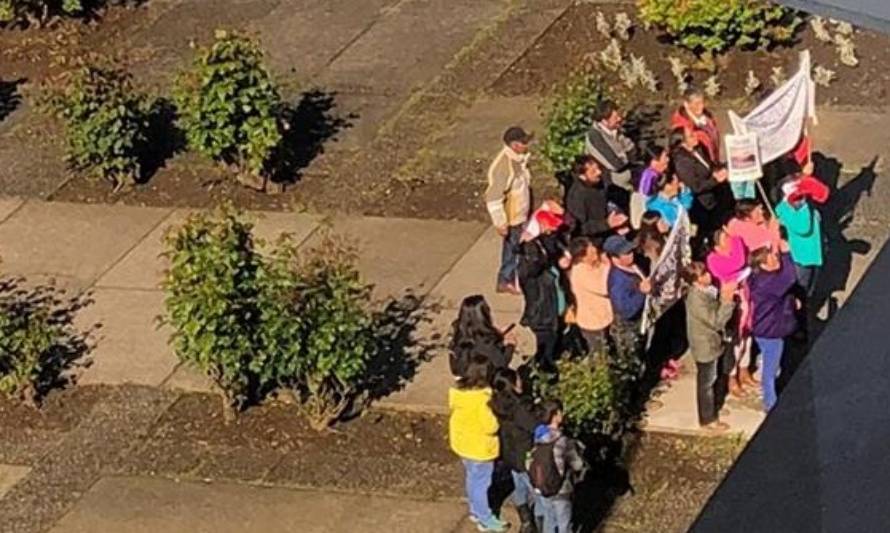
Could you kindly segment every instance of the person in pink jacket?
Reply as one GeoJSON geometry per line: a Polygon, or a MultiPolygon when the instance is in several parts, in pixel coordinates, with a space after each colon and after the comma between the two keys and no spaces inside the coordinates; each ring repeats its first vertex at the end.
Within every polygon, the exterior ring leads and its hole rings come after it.
{"type": "Polygon", "coordinates": [[[781,239],[778,220],[774,218],[767,218],[763,205],[754,199],[742,199],[737,202],[735,208],[735,217],[728,222],[726,229],[729,235],[740,238],[749,253],[763,247],[769,247],[774,250],[778,250],[779,243],[781,239]]]}
{"type": "Polygon", "coordinates": [[[747,266],[748,254],[742,238],[730,235],[726,229],[722,228],[716,232],[713,239],[714,247],[707,256],[706,261],[709,272],[721,285],[729,283],[737,285],[736,297],[739,303],[736,309],[736,315],[730,323],[733,336],[732,344],[735,363],[732,370],[729,383],[729,392],[735,396],[740,396],[746,393],[744,387],[756,385],[756,380],[750,371],[751,363],[750,357],[751,343],[750,329],[751,325],[751,316],[750,294],[745,281],[752,271],[747,266]]]}

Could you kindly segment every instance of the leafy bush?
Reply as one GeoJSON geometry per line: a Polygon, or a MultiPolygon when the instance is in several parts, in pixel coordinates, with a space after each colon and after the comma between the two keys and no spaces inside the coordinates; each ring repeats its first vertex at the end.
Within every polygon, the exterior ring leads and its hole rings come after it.
{"type": "MultiPolygon", "coordinates": [[[[272,264],[284,265],[289,264],[295,267],[286,279],[293,282],[290,293],[292,305],[287,314],[292,324],[299,324],[301,330],[300,341],[278,351],[274,362],[280,384],[293,390],[299,399],[302,409],[314,427],[323,429],[340,418],[356,399],[365,380],[369,362],[376,354],[375,323],[368,307],[371,295],[371,287],[363,282],[356,266],[357,255],[352,247],[329,236],[302,258],[297,258],[293,248],[277,253],[272,264]]],[[[278,272],[287,275],[287,268],[277,267],[278,272]]],[[[276,345],[282,344],[273,335],[269,335],[276,345]]]]}
{"type": "Polygon", "coordinates": [[[576,158],[584,152],[585,136],[593,123],[593,113],[604,96],[601,82],[597,77],[586,73],[576,75],[558,92],[549,105],[545,121],[545,133],[541,150],[552,172],[559,173],[568,171],[576,158]]]}
{"type": "Polygon", "coordinates": [[[643,20],[663,29],[676,43],[697,53],[718,53],[733,47],[754,48],[790,42],[800,21],[791,10],[760,0],[638,0],[640,15],[643,20]]]}
{"type": "Polygon", "coordinates": [[[184,132],[189,146],[208,157],[238,166],[239,172],[256,178],[268,173],[271,156],[282,139],[278,118],[282,108],[280,96],[263,62],[263,53],[257,42],[245,36],[218,30],[213,44],[208,48],[201,49],[190,70],[183,72],[177,79],[173,94],[179,117],[178,123],[184,132]]]}
{"type": "Polygon", "coordinates": [[[71,17],[84,16],[105,4],[126,4],[131,0],[0,0],[0,27],[7,25],[27,26],[28,25],[43,26],[56,17],[71,17]]]}
{"type": "Polygon", "coordinates": [[[224,206],[212,215],[201,213],[191,216],[181,228],[168,232],[165,239],[170,266],[164,279],[166,315],[164,321],[173,328],[171,341],[179,359],[192,365],[207,375],[221,391],[224,402],[224,412],[229,419],[246,403],[251,385],[251,366],[256,352],[257,334],[261,321],[259,276],[263,266],[262,257],[256,252],[250,224],[244,221],[240,213],[228,206],[224,206]]]}
{"type": "Polygon", "coordinates": [[[179,358],[208,374],[222,393],[229,419],[250,399],[259,399],[275,386],[291,389],[314,428],[323,428],[340,418],[360,395],[370,361],[376,356],[375,319],[369,310],[370,286],[362,282],[356,267],[355,250],[330,236],[304,255],[286,239],[278,243],[268,258],[256,252],[250,226],[232,207],[223,207],[218,213],[193,215],[184,226],[165,237],[171,265],[165,279],[167,317],[163,320],[174,328],[172,341],[179,358]]]}
{"type": "Polygon", "coordinates": [[[65,74],[48,85],[41,101],[42,107],[64,122],[67,147],[67,160],[76,169],[90,171],[100,177],[111,181],[116,187],[139,178],[140,170],[140,155],[145,148],[151,107],[148,99],[134,90],[129,74],[122,70],[91,65],[82,65],[65,74]]]}
{"type": "Polygon", "coordinates": [[[87,339],[90,335],[77,332],[72,326],[74,312],[90,302],[81,296],[66,301],[59,298],[59,290],[49,287],[23,289],[19,287],[20,280],[7,280],[0,281],[0,394],[33,405],[51,387],[69,381],[61,373],[88,351],[87,339]]]}

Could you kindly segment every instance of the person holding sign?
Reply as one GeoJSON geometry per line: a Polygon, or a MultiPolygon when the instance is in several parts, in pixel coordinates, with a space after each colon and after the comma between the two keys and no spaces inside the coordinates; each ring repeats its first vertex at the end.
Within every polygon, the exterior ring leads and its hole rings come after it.
{"type": "Polygon", "coordinates": [[[720,137],[718,128],[712,113],[706,108],[705,95],[699,88],[691,87],[685,91],[682,104],[671,117],[671,129],[691,129],[701,145],[705,150],[711,161],[720,161],[719,141],[720,137]]]}

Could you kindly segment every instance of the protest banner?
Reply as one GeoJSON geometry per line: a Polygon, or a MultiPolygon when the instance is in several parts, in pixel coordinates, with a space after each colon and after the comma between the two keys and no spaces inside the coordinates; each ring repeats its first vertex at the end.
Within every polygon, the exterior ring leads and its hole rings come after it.
{"type": "Polygon", "coordinates": [[[646,333],[665,312],[673,305],[683,298],[683,284],[680,274],[683,268],[691,262],[690,227],[688,215],[685,210],[681,209],[676,222],[669,235],[661,254],[656,263],[652,266],[650,274],[651,290],[646,300],[641,325],[641,332],[646,333]]]}
{"type": "Polygon", "coordinates": [[[763,176],[757,135],[752,133],[745,134],[728,134],[724,136],[730,182],[736,182],[757,180],[763,176]]]}
{"type": "Polygon", "coordinates": [[[803,51],[800,57],[800,67],[797,73],[781,86],[777,88],[762,102],[743,118],[730,110],[729,117],[736,134],[756,134],[761,164],[768,163],[786,154],[797,146],[803,134],[806,119],[811,118],[815,123],[815,85],[811,77],[811,63],[809,51],[803,51]]]}

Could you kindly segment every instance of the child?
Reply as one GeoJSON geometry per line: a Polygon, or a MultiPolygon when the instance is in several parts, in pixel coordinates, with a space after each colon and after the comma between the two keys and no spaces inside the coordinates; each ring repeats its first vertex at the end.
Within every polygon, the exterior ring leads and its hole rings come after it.
{"type": "Polygon", "coordinates": [[[718,377],[720,358],[725,353],[724,332],[733,315],[735,283],[727,281],[721,285],[719,293],[705,265],[700,262],[693,262],[683,270],[682,277],[689,287],[685,302],[687,314],[687,332],[691,354],[697,365],[697,387],[696,391],[699,423],[703,429],[718,432],[726,431],[730,426],[719,420],[719,413],[722,402],[719,377],[718,377]]]}
{"type": "Polygon", "coordinates": [[[561,433],[561,426],[563,418],[562,406],[560,402],[551,400],[543,403],[542,407],[544,423],[538,426],[535,431],[535,446],[532,452],[529,468],[530,478],[537,494],[536,515],[542,519],[541,533],[570,533],[572,513],[571,498],[575,481],[584,469],[584,462],[578,450],[577,444],[561,433]]]}
{"type": "Polygon", "coordinates": [[[658,178],[656,185],[657,195],[649,199],[647,203],[647,209],[659,212],[664,220],[669,226],[673,227],[678,219],[680,210],[684,210],[688,212],[691,208],[693,203],[693,195],[690,189],[684,186],[680,181],[675,174],[664,174],[658,178]]]}
{"type": "Polygon", "coordinates": [[[778,220],[772,219],[767,219],[763,206],[754,199],[741,199],[736,203],[735,216],[726,226],[727,232],[731,236],[740,238],[749,252],[765,247],[777,249],[780,239],[778,220]]]}
{"type": "Polygon", "coordinates": [[[823,203],[828,199],[829,189],[818,180],[809,175],[797,174],[781,186],[783,198],[775,209],[779,220],[786,230],[790,247],[790,253],[796,269],[797,280],[807,297],[811,297],[814,290],[817,275],[823,263],[821,220],[820,213],[812,207],[812,203],[823,203]]]}
{"type": "Polygon", "coordinates": [[[631,224],[633,228],[639,228],[646,208],[646,204],[650,197],[656,193],[655,186],[658,180],[668,169],[670,160],[668,151],[665,147],[652,144],[646,147],[644,151],[648,164],[641,172],[631,197],[631,224]]]}
{"type": "Polygon", "coordinates": [[[612,266],[608,275],[608,292],[614,315],[614,319],[611,328],[612,338],[620,348],[629,349],[635,352],[640,348],[640,323],[647,295],[651,290],[650,280],[644,277],[634,263],[635,243],[616,235],[608,238],[602,247],[610,259],[612,266]]]}
{"type": "Polygon", "coordinates": [[[792,292],[796,282],[794,266],[788,254],[775,251],[768,248],[761,248],[752,253],[750,261],[753,272],[749,280],[749,286],[753,308],[752,332],[763,358],[763,371],[761,379],[765,412],[771,410],[777,400],[775,386],[775,381],[779,372],[784,346],[784,339],[796,331],[796,310],[799,306],[792,292]]]}
{"type": "Polygon", "coordinates": [[[449,389],[449,405],[451,412],[449,423],[449,436],[451,448],[461,459],[465,469],[465,488],[469,504],[470,520],[476,523],[478,530],[484,532],[504,532],[510,526],[496,517],[491,510],[488,500],[488,490],[491,484],[495,461],[500,453],[498,437],[498,422],[489,405],[492,397],[492,391],[489,385],[490,364],[484,356],[474,356],[467,368],[464,377],[458,383],[458,387],[449,389]]]}

